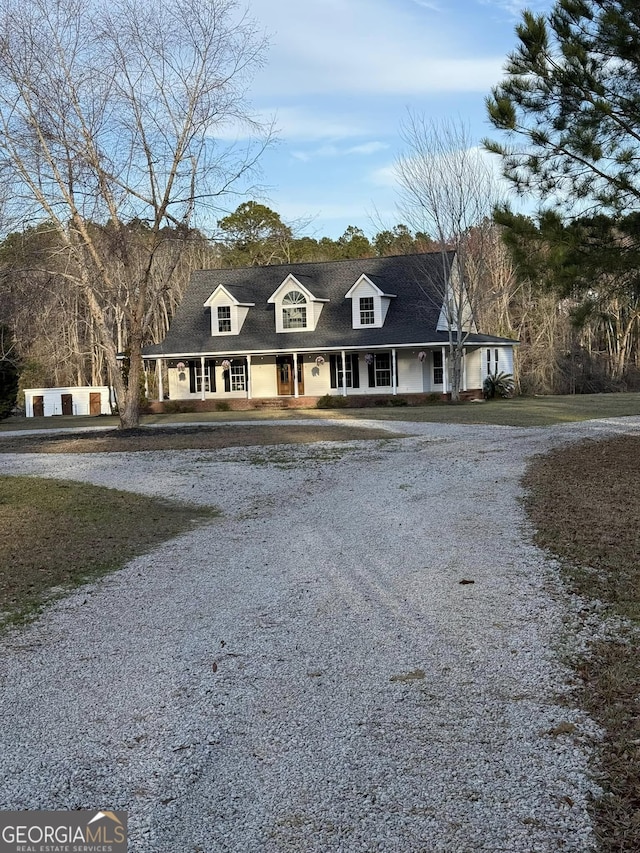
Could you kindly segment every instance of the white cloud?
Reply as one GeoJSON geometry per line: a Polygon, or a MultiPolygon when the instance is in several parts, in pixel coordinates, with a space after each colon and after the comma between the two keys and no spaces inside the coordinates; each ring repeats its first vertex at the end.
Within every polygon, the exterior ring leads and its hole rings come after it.
{"type": "Polygon", "coordinates": [[[396,172],[394,163],[391,163],[373,170],[369,175],[369,182],[377,186],[388,188],[394,188],[398,185],[396,172]]]}
{"type": "Polygon", "coordinates": [[[447,30],[439,23],[442,16],[428,14],[416,4],[401,6],[394,0],[305,0],[304,5],[297,0],[254,0],[251,11],[272,34],[272,45],[267,64],[251,89],[261,97],[285,93],[290,97],[302,94],[328,94],[415,95],[433,92],[483,92],[500,79],[504,56],[463,55],[450,22],[447,30]]]}
{"type": "MultiPolygon", "coordinates": [[[[268,89],[284,92],[289,96],[339,94],[389,96],[395,95],[416,96],[432,93],[486,92],[503,77],[504,56],[484,58],[437,58],[407,53],[393,57],[386,50],[357,57],[343,53],[327,66],[322,57],[307,57],[304,64],[292,78],[285,65],[273,66],[268,89]]],[[[257,87],[260,94],[261,83],[257,87]]]]}
{"type": "Polygon", "coordinates": [[[275,126],[280,136],[288,140],[302,141],[324,139],[345,139],[365,135],[370,131],[366,124],[349,116],[341,116],[337,110],[332,116],[320,111],[313,111],[302,108],[285,107],[271,110],[267,108],[263,112],[264,116],[274,115],[275,120],[275,126]]]}
{"type": "Polygon", "coordinates": [[[515,18],[520,18],[524,10],[528,9],[534,12],[540,13],[549,9],[551,5],[551,0],[528,0],[528,2],[522,2],[522,0],[479,0],[480,5],[487,6],[492,6],[507,12],[511,16],[515,18]]]}
{"type": "MultiPolygon", "coordinates": [[[[305,108],[287,107],[280,108],[267,106],[254,113],[253,118],[260,124],[267,127],[272,125],[277,138],[298,143],[322,140],[342,140],[369,135],[374,129],[369,122],[340,114],[340,105],[337,103],[335,113],[329,114],[320,110],[313,111],[305,108]]],[[[252,123],[239,121],[229,121],[212,128],[211,135],[225,142],[232,142],[252,138],[256,135],[252,123]]]]}
{"type": "Polygon", "coordinates": [[[389,144],[377,141],[372,141],[364,144],[354,146],[348,149],[344,152],[348,155],[370,155],[389,148],[389,144]]]}
{"type": "Polygon", "coordinates": [[[309,162],[315,159],[330,157],[334,157],[338,155],[338,148],[334,145],[325,145],[318,148],[306,151],[302,150],[297,150],[292,152],[292,156],[296,159],[302,162],[309,162]]]}
{"type": "Polygon", "coordinates": [[[311,150],[298,150],[292,152],[292,156],[303,162],[308,162],[320,158],[333,158],[347,156],[368,156],[390,148],[388,144],[377,141],[370,142],[348,147],[341,147],[335,144],[327,144],[311,150]]]}

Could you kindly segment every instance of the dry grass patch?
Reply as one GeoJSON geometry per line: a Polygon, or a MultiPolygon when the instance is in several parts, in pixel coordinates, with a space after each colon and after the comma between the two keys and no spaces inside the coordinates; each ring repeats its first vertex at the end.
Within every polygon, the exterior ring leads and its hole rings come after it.
{"type": "Polygon", "coordinates": [[[640,848],[640,658],[636,649],[640,631],[640,527],[638,520],[640,505],[640,436],[626,436],[604,441],[589,441],[558,450],[535,461],[524,480],[528,491],[527,508],[537,529],[536,540],[561,558],[568,586],[582,596],[606,602],[613,612],[632,621],[629,635],[616,641],[599,641],[593,644],[588,658],[579,664],[579,673],[583,682],[582,701],[585,708],[604,729],[599,781],[606,794],[592,806],[599,848],[604,853],[637,853],[640,848]]]}
{"type": "Polygon", "coordinates": [[[372,440],[398,436],[386,430],[354,426],[306,425],[294,425],[283,423],[268,425],[258,423],[250,425],[213,425],[209,427],[182,427],[140,428],[126,431],[115,429],[102,432],[86,432],[70,434],[42,434],[0,438],[0,452],[25,453],[87,453],[185,450],[192,449],[203,450],[247,446],[272,446],[278,444],[305,444],[324,441],[336,442],[354,440],[372,440]]]}
{"type": "Polygon", "coordinates": [[[160,543],[218,514],[216,510],[154,499],[121,491],[63,480],[2,476],[0,480],[0,512],[3,522],[0,528],[0,623],[21,621],[39,610],[45,602],[62,595],[69,589],[120,567],[136,555],[147,552],[160,543]]]}
{"type": "Polygon", "coordinates": [[[640,621],[640,567],[637,560],[640,549],[640,526],[637,519],[640,506],[640,436],[623,436],[605,441],[587,441],[560,449],[536,460],[524,481],[529,493],[527,504],[532,519],[538,531],[536,541],[569,561],[569,577],[582,594],[611,603],[622,616],[640,621]]]}

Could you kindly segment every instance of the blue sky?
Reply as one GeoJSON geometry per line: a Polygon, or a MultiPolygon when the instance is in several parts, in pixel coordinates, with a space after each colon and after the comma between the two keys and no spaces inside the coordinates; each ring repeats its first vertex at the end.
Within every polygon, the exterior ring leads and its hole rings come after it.
{"type": "Polygon", "coordinates": [[[336,238],[351,224],[371,235],[400,221],[392,165],[403,147],[398,130],[408,110],[438,119],[446,117],[467,122],[474,142],[493,132],[485,117],[484,98],[500,79],[507,54],[516,46],[515,27],[524,8],[547,12],[552,0],[278,0],[250,0],[250,14],[271,38],[267,62],[251,86],[252,104],[258,115],[274,116],[279,142],[262,159],[263,202],[278,212],[285,221],[308,222],[303,233],[336,238]]]}

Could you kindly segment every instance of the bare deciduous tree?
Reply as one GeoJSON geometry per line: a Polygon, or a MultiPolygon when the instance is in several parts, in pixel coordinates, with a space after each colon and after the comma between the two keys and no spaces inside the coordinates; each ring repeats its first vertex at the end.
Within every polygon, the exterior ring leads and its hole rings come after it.
{"type": "Polygon", "coordinates": [[[415,231],[430,234],[440,251],[445,278],[450,284],[446,293],[439,294],[445,307],[449,354],[449,388],[452,400],[459,400],[462,376],[462,362],[465,343],[472,328],[470,323],[474,281],[471,275],[473,268],[467,257],[468,237],[472,228],[476,228],[474,246],[474,264],[478,263],[478,242],[487,229],[481,227],[483,223],[488,223],[499,197],[498,182],[479,149],[473,147],[466,126],[460,122],[448,121],[436,122],[422,115],[410,113],[400,131],[407,150],[396,162],[396,174],[400,187],[400,209],[405,219],[415,231]]]}
{"type": "Polygon", "coordinates": [[[142,345],[147,341],[154,312],[165,297],[196,212],[211,207],[251,171],[270,134],[251,120],[244,92],[250,76],[262,62],[265,43],[232,0],[110,0],[0,0],[0,175],[11,196],[6,208],[13,228],[47,220],[56,230],[61,248],[55,271],[81,293],[115,388],[122,428],[138,424],[142,345]],[[227,146],[222,140],[233,123],[250,125],[255,140],[245,146],[227,146]],[[128,382],[118,362],[119,346],[126,347],[129,359],[128,382]],[[111,317],[119,312],[123,340],[113,339],[111,317]]]}

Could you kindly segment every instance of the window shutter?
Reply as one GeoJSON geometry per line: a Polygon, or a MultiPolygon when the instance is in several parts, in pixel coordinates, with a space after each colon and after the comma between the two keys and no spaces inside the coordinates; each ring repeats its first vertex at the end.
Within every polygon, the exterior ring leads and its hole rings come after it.
{"type": "Polygon", "coordinates": [[[335,354],[330,354],[330,387],[333,389],[337,389],[338,385],[338,360],[339,356],[335,354]]]}
{"type": "Polygon", "coordinates": [[[359,379],[359,357],[357,353],[354,353],[350,355],[352,362],[352,388],[360,388],[359,379]]]}
{"type": "Polygon", "coordinates": [[[223,371],[224,383],[224,389],[226,393],[231,391],[231,368],[223,371]]]}
{"type": "Polygon", "coordinates": [[[188,363],[189,371],[190,393],[196,393],[196,375],[195,377],[196,363],[190,360],[188,363]]]}
{"type": "Polygon", "coordinates": [[[216,362],[215,359],[206,359],[206,367],[208,368],[210,377],[210,388],[211,392],[216,392],[216,387],[215,366],[216,362]]]}

